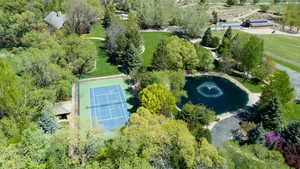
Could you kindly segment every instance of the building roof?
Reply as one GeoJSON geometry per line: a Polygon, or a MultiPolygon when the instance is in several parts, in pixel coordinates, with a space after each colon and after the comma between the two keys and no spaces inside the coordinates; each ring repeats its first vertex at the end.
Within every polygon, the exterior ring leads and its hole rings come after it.
{"type": "Polygon", "coordinates": [[[70,114],[72,110],[72,101],[66,101],[64,102],[59,102],[54,104],[55,115],[70,114]]]}
{"type": "Polygon", "coordinates": [[[263,18],[259,18],[261,19],[249,19],[249,22],[252,23],[259,23],[268,22],[268,20],[263,18]]]}
{"type": "Polygon", "coordinates": [[[242,24],[239,22],[219,22],[215,25],[220,26],[239,26],[242,24]]]}
{"type": "Polygon", "coordinates": [[[250,23],[250,27],[259,27],[268,26],[272,26],[274,25],[268,22],[264,22],[262,23],[250,23]]]}
{"type": "Polygon", "coordinates": [[[57,29],[61,28],[66,20],[66,16],[60,12],[55,12],[53,11],[49,13],[44,20],[46,22],[50,25],[57,29]]]}

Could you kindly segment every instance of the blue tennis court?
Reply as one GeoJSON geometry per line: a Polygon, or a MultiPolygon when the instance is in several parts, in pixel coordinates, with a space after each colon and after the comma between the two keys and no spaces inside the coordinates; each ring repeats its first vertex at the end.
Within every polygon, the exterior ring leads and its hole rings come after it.
{"type": "Polygon", "coordinates": [[[124,126],[127,122],[128,120],[129,114],[125,98],[122,89],[119,85],[114,85],[112,86],[106,86],[102,87],[90,88],[90,97],[92,124],[93,126],[97,126],[101,125],[105,127],[106,129],[110,130],[124,126]]]}

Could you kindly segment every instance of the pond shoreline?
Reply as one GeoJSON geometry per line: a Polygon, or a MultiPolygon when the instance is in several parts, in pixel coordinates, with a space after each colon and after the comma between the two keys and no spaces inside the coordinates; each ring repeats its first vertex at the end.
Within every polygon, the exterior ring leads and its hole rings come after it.
{"type": "MultiPolygon", "coordinates": [[[[248,103],[244,106],[247,107],[252,106],[259,101],[261,94],[262,93],[253,93],[237,80],[229,76],[228,74],[215,72],[197,72],[199,73],[187,74],[186,73],[186,77],[190,77],[209,76],[214,76],[224,78],[228,80],[244,91],[248,94],[248,103]]],[[[218,121],[213,122],[206,126],[207,129],[212,130],[218,122],[227,119],[236,115],[242,110],[245,108],[241,108],[241,109],[234,111],[229,112],[218,115],[217,114],[218,121]]]]}

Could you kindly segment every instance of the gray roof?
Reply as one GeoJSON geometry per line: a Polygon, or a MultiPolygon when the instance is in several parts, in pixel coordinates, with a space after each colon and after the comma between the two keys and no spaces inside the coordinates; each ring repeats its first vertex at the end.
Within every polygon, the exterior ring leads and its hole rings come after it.
{"type": "Polygon", "coordinates": [[[215,25],[220,26],[239,26],[242,24],[239,22],[219,22],[215,25]]]}
{"type": "Polygon", "coordinates": [[[274,25],[268,22],[264,22],[262,23],[250,23],[251,28],[252,27],[256,27],[267,26],[272,26],[274,25]]]}
{"type": "Polygon", "coordinates": [[[50,25],[57,29],[61,28],[66,20],[66,16],[60,12],[55,12],[53,11],[49,13],[44,20],[46,22],[50,25]]]}
{"type": "Polygon", "coordinates": [[[54,104],[54,107],[55,115],[70,114],[72,110],[72,101],[67,101],[63,102],[59,102],[54,104]]]}
{"type": "Polygon", "coordinates": [[[259,23],[268,22],[268,20],[263,18],[259,18],[261,19],[249,19],[249,22],[252,23],[259,23]]]}

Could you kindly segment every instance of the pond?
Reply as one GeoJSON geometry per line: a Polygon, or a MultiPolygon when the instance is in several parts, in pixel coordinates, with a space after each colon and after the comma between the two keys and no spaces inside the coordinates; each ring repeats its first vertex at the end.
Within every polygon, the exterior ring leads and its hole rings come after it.
{"type": "Polygon", "coordinates": [[[197,77],[187,77],[186,79],[187,81],[184,88],[187,92],[187,97],[182,99],[181,104],[182,105],[189,102],[196,104],[204,105],[209,108],[213,109],[217,114],[221,114],[226,112],[238,110],[238,109],[243,107],[247,104],[248,100],[248,94],[243,90],[233,83],[227,79],[221,77],[215,76],[199,76],[197,77]]]}

